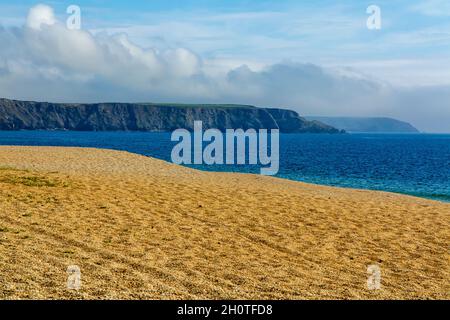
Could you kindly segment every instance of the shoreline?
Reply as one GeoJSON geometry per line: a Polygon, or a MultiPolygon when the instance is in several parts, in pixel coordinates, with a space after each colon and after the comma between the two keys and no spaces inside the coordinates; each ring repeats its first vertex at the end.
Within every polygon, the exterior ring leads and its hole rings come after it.
{"type": "MultiPolygon", "coordinates": [[[[450,196],[446,195],[442,195],[445,199],[440,197],[426,196],[422,196],[417,194],[399,191],[393,191],[381,189],[359,188],[348,186],[341,186],[323,183],[310,182],[278,175],[270,177],[273,178],[290,181],[311,185],[350,190],[357,190],[366,191],[381,192],[405,196],[407,196],[434,201],[446,204],[450,204],[450,196]]],[[[201,168],[196,168],[195,165],[178,165],[168,161],[139,153],[128,151],[109,148],[85,147],[61,146],[49,146],[13,145],[0,145],[0,148],[5,147],[41,148],[58,148],[77,149],[106,150],[123,152],[145,157],[150,159],[164,162],[170,165],[179,166],[188,169],[202,172],[224,174],[224,173],[250,175],[260,175],[256,173],[252,173],[233,171],[223,171],[205,170],[201,168]]],[[[426,133],[418,133],[419,136],[426,133]]]]}
{"type": "MultiPolygon", "coordinates": [[[[450,135],[441,135],[415,134],[414,136],[402,134],[387,135],[390,138],[382,138],[386,135],[350,134],[341,136],[316,134],[286,135],[281,135],[280,171],[277,177],[308,183],[347,188],[385,191],[408,195],[450,203],[450,190],[445,182],[450,178],[448,173],[440,167],[445,162],[450,151],[447,147],[450,135]],[[404,163],[391,157],[390,153],[404,155],[404,163]],[[296,155],[294,151],[306,148],[307,155],[296,155]],[[328,145],[334,145],[335,140],[337,144],[329,152],[324,149],[328,145]],[[422,159],[416,168],[414,158],[422,159]],[[355,142],[358,151],[349,148],[355,142]],[[385,153],[385,147],[392,151],[385,153]],[[311,143],[318,144],[312,148],[311,143]],[[361,152],[355,156],[354,152],[361,152]],[[342,152],[343,158],[339,157],[342,152]]],[[[171,162],[171,148],[176,144],[170,141],[170,133],[112,132],[68,132],[30,131],[28,132],[0,132],[0,144],[5,145],[44,145],[106,148],[131,152],[156,158],[171,162]],[[148,139],[147,143],[143,144],[148,139]]],[[[249,167],[214,165],[194,168],[206,171],[224,172],[243,171],[256,173],[257,169],[249,167]]]]}
{"type": "Polygon", "coordinates": [[[438,202],[445,204],[450,204],[450,200],[447,201],[408,193],[396,192],[379,189],[369,189],[330,185],[303,181],[280,176],[266,176],[255,173],[238,172],[228,171],[221,171],[205,170],[193,167],[193,165],[179,165],[160,159],[154,157],[132,152],[121,150],[104,148],[88,147],[55,146],[31,146],[19,145],[21,146],[13,145],[0,145],[0,151],[2,147],[11,148],[59,148],[81,150],[85,149],[87,150],[112,151],[133,154],[131,155],[141,156],[152,160],[159,161],[171,166],[174,166],[205,173],[229,174],[257,176],[266,178],[279,179],[282,181],[286,181],[295,182],[308,185],[313,186],[337,189],[343,189],[353,191],[364,191],[380,193],[384,193],[415,198],[438,202]]]}

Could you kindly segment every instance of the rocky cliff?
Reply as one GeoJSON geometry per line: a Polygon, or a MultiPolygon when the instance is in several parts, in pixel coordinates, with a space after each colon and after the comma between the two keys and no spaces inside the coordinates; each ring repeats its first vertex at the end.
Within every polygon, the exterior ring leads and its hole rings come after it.
{"type": "Polygon", "coordinates": [[[339,133],[340,131],[332,127],[316,121],[309,121],[299,116],[295,111],[276,109],[267,109],[241,105],[188,105],[166,104],[104,103],[94,104],[64,104],[41,102],[35,102],[0,99],[0,130],[65,130],[88,131],[170,131],[180,128],[192,129],[194,121],[203,121],[203,129],[216,128],[222,130],[229,128],[256,129],[280,129],[280,132],[289,133],[302,133],[306,132],[321,133],[339,133]]]}

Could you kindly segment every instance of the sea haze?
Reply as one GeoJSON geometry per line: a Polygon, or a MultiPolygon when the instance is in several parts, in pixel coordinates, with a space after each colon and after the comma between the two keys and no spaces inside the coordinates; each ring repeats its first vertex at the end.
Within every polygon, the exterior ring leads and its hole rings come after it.
{"type": "MultiPolygon", "coordinates": [[[[278,177],[318,184],[355,188],[389,191],[450,202],[450,134],[351,134],[339,135],[317,134],[280,134],[280,169],[278,177]]],[[[177,142],[170,142],[170,133],[130,132],[83,132],[61,131],[0,131],[0,145],[61,146],[70,146],[104,148],[128,151],[169,161],[172,148],[177,142]]],[[[255,173],[259,172],[259,167],[244,165],[221,165],[203,166],[189,166],[202,170],[244,172],[255,173]]]]}

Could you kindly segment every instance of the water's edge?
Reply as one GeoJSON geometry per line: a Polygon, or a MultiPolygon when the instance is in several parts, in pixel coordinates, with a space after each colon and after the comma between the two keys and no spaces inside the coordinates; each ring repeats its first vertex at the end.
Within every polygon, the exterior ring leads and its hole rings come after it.
{"type": "MultiPolygon", "coordinates": [[[[450,203],[450,135],[440,134],[357,134],[335,135],[307,134],[281,134],[280,139],[280,172],[276,177],[291,180],[320,185],[347,188],[391,192],[435,200],[450,203]]],[[[177,143],[170,140],[171,133],[129,132],[84,132],[62,131],[0,131],[0,145],[86,147],[126,151],[171,162],[170,156],[172,148],[177,143]]],[[[217,165],[211,166],[202,165],[189,167],[206,171],[253,173],[258,173],[260,168],[247,165],[217,165]]]]}

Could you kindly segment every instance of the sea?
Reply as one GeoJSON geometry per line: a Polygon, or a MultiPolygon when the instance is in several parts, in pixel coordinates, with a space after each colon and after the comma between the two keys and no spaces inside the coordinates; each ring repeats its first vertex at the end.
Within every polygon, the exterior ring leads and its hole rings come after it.
{"type": "MultiPolygon", "coordinates": [[[[450,203],[450,134],[361,134],[336,135],[320,134],[281,134],[279,154],[280,167],[277,177],[323,185],[362,189],[379,190],[411,195],[450,203]]],[[[177,143],[171,141],[171,133],[137,132],[84,132],[62,131],[0,131],[0,145],[43,146],[68,146],[102,148],[121,150],[170,161],[172,149],[177,143]]],[[[188,165],[199,170],[253,173],[259,173],[259,167],[248,165],[188,165]]]]}

